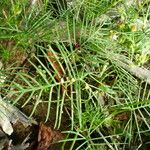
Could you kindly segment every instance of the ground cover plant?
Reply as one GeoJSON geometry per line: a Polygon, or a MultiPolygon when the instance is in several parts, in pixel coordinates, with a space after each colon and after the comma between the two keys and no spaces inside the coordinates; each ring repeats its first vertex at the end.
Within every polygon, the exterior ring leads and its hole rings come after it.
{"type": "MultiPolygon", "coordinates": [[[[54,133],[48,138],[54,135],[59,136],[61,130],[61,138],[56,138],[53,136],[53,140],[47,139],[43,143],[38,139],[39,146],[31,149],[53,149],[51,145],[58,145],[57,149],[71,150],[73,149],[80,150],[84,149],[89,150],[112,149],[110,150],[143,149],[148,149],[149,145],[150,127],[150,43],[150,1],[148,0],[62,0],[6,0],[0,2],[1,11],[0,16],[0,88],[2,99],[17,107],[30,118],[34,118],[38,123],[43,122],[52,128],[46,132],[54,133]]],[[[46,127],[41,126],[41,131],[46,127]]],[[[33,140],[30,139],[29,143],[33,140]]]]}

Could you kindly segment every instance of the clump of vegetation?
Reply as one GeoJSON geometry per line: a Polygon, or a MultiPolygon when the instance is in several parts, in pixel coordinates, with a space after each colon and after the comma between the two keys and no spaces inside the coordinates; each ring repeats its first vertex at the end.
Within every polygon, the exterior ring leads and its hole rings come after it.
{"type": "Polygon", "coordinates": [[[1,48],[0,56],[1,54],[1,59],[7,61],[9,60],[10,56],[10,52],[8,50],[2,49],[1,48]]]}
{"type": "MultiPolygon", "coordinates": [[[[91,150],[108,149],[131,149],[146,148],[149,142],[150,118],[150,107],[149,103],[150,99],[150,73],[149,69],[150,63],[150,38],[149,34],[150,2],[134,0],[130,1],[124,0],[100,0],[82,0],[63,1],[55,0],[52,2],[46,0],[33,2],[35,1],[21,0],[11,0],[11,3],[7,0],[1,3],[0,24],[0,36],[2,45],[7,41],[13,41],[13,44],[7,44],[8,48],[18,51],[22,50],[26,52],[27,56],[19,65],[15,65],[4,68],[3,73],[5,72],[6,76],[6,85],[2,84],[1,91],[2,95],[28,115],[46,122],[55,121],[51,125],[54,129],[59,129],[68,135],[64,140],[58,141],[63,143],[61,148],[63,149],[68,142],[72,144],[69,149],[87,149],[91,150]],[[44,111],[40,114],[40,107],[44,107],[44,111]]],[[[10,58],[7,51],[2,50],[0,58],[6,61],[10,58]]]]}

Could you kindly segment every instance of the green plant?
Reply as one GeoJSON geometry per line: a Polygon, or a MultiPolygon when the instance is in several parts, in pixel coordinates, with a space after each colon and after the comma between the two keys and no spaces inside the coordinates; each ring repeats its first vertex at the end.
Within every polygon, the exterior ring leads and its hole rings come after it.
{"type": "Polygon", "coordinates": [[[1,49],[3,50],[0,50],[0,58],[4,61],[8,61],[10,57],[10,53],[9,50],[5,49],[1,49]]]}
{"type": "MultiPolygon", "coordinates": [[[[2,89],[6,92],[6,97],[12,95],[12,103],[16,105],[21,105],[22,108],[31,103],[34,104],[29,116],[34,116],[34,114],[42,104],[46,104],[46,116],[45,121],[49,121],[50,117],[54,114],[55,118],[54,128],[59,129],[61,125],[64,112],[67,112],[68,117],[72,122],[68,125],[71,129],[65,132],[73,137],[60,141],[64,143],[71,141],[73,145],[69,148],[72,150],[76,143],[83,141],[76,149],[117,149],[121,148],[126,149],[131,149],[133,144],[136,148],[143,143],[142,136],[148,133],[150,128],[149,115],[150,117],[149,108],[150,94],[148,82],[144,82],[136,77],[137,73],[133,74],[132,66],[128,61],[139,66],[144,64],[149,60],[148,45],[149,37],[148,33],[149,29],[147,24],[143,27],[133,31],[132,24],[140,16],[139,12],[134,10],[139,6],[135,3],[131,6],[127,5],[124,1],[110,1],[104,0],[99,2],[97,8],[97,1],[83,0],[84,1],[74,0],[68,8],[58,9],[59,13],[54,18],[53,9],[50,4],[48,11],[46,8],[47,2],[28,7],[26,3],[22,4],[17,1],[11,5],[12,11],[5,10],[7,17],[0,17],[4,21],[0,26],[1,34],[0,39],[12,39],[16,41],[16,47],[21,46],[31,52],[31,56],[28,60],[34,70],[33,73],[20,71],[15,73],[17,78],[7,82],[11,85],[2,89]],[[40,57],[35,54],[35,48],[39,50],[46,61],[48,65],[45,64],[40,57]],[[51,112],[54,105],[56,109],[55,114],[51,112]],[[114,11],[114,16],[109,14],[114,11]],[[56,80],[57,75],[61,80],[56,80]],[[121,10],[117,10],[120,5],[121,10]],[[61,70],[59,72],[58,65],[61,70]],[[135,19],[133,13],[136,15],[135,19]]],[[[147,10],[141,2],[144,20],[148,20],[149,12],[149,5],[147,10]]]]}

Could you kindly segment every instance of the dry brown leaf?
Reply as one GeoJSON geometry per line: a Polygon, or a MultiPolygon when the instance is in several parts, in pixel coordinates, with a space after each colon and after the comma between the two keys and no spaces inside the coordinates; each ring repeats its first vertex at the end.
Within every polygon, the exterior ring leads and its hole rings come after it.
{"type": "MultiPolygon", "coordinates": [[[[54,70],[57,70],[58,74],[55,75],[55,79],[59,82],[61,82],[61,80],[64,76],[64,73],[59,63],[58,62],[56,55],[57,57],[57,55],[52,52],[48,51],[47,53],[49,58],[49,61],[54,65],[52,66],[56,69],[54,70]]],[[[65,89],[63,85],[62,87],[62,91],[63,93],[65,89]]]]}
{"type": "Polygon", "coordinates": [[[62,77],[64,76],[63,70],[62,69],[59,63],[58,62],[57,57],[56,59],[56,54],[53,53],[49,51],[47,54],[48,54],[49,58],[49,59],[52,63],[55,69],[57,70],[58,74],[57,73],[55,77],[56,79],[56,80],[60,82],[62,77]]]}
{"type": "Polygon", "coordinates": [[[114,118],[117,120],[122,121],[130,119],[129,118],[129,113],[128,112],[124,112],[119,114],[114,118]]]}
{"type": "Polygon", "coordinates": [[[38,137],[38,144],[36,150],[49,150],[53,148],[50,148],[50,147],[52,143],[62,139],[64,138],[63,133],[62,135],[59,131],[55,131],[53,130],[49,127],[48,127],[42,123],[40,123],[38,137]]]}

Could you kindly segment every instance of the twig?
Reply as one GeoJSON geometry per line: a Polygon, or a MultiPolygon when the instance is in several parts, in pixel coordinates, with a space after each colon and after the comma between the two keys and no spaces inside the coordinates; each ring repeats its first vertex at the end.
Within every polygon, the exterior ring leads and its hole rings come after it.
{"type": "Polygon", "coordinates": [[[123,56],[116,54],[111,55],[113,56],[113,60],[117,62],[117,66],[118,65],[123,68],[129,72],[133,75],[141,79],[142,80],[143,80],[149,84],[150,84],[150,71],[147,69],[143,67],[140,67],[136,65],[130,60],[123,56]]]}

